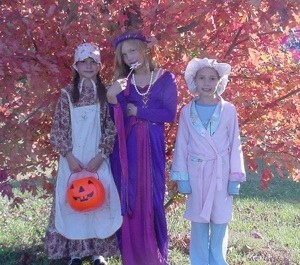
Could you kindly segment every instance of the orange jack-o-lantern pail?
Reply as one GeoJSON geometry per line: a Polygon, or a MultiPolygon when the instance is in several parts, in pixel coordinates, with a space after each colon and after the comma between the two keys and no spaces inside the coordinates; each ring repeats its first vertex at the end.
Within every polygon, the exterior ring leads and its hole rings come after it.
{"type": "Polygon", "coordinates": [[[67,200],[72,209],[76,211],[83,212],[91,211],[96,209],[100,207],[104,203],[105,197],[105,190],[103,185],[101,181],[91,176],[86,177],[74,180],[68,185],[67,190],[67,200]]]}

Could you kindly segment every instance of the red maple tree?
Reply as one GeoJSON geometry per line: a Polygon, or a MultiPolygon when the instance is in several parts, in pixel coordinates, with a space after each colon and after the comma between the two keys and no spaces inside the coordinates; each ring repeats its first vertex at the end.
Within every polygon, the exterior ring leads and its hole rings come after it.
{"type": "MultiPolygon", "coordinates": [[[[286,175],[296,180],[300,180],[299,167],[299,110],[299,64],[288,51],[281,49],[280,42],[300,23],[299,1],[287,0],[249,0],[235,1],[213,0],[209,1],[193,0],[189,1],[147,0],[136,2],[121,0],[107,0],[103,1],[87,0],[32,0],[0,2],[0,53],[0,83],[1,87],[0,102],[0,189],[3,195],[13,196],[11,188],[14,183],[18,182],[22,191],[28,190],[34,193],[39,185],[50,191],[56,171],[57,154],[53,152],[49,142],[51,120],[60,89],[70,82],[72,74],[71,64],[74,48],[83,41],[94,42],[101,46],[104,65],[101,75],[107,84],[111,82],[112,78],[114,52],[112,46],[113,38],[128,28],[140,29],[146,35],[152,37],[153,50],[157,63],[176,74],[179,88],[179,101],[178,110],[191,99],[183,79],[183,73],[187,63],[193,57],[210,57],[231,64],[233,69],[229,85],[223,97],[233,102],[238,110],[246,164],[249,170],[257,171],[261,174],[262,188],[266,188],[275,170],[282,178],[286,175]],[[264,160],[262,169],[258,166],[260,160],[264,160]]],[[[167,153],[169,162],[171,161],[177,123],[167,126],[167,153]]]]}

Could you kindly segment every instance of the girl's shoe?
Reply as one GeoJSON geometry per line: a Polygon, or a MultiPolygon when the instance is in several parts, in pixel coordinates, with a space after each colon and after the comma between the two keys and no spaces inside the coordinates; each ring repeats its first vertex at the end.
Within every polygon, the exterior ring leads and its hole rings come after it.
{"type": "Polygon", "coordinates": [[[107,262],[103,259],[99,260],[101,259],[98,259],[94,260],[94,261],[93,265],[107,265],[107,262]]]}
{"type": "Polygon", "coordinates": [[[82,265],[82,263],[81,259],[77,258],[74,258],[73,260],[72,258],[68,264],[69,265],[82,265]]]}

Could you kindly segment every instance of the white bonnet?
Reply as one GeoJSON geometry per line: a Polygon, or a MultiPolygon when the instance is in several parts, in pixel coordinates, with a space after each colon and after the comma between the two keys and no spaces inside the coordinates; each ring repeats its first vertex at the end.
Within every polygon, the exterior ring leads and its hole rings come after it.
{"type": "Polygon", "coordinates": [[[78,46],[75,51],[74,58],[73,68],[77,71],[76,63],[79,61],[82,61],[90,57],[90,58],[94,59],[96,63],[101,64],[100,51],[99,47],[96,45],[92,43],[83,43],[78,46]]]}
{"type": "Polygon", "coordinates": [[[186,68],[184,76],[189,90],[192,94],[196,92],[196,88],[194,80],[196,74],[199,70],[203,68],[208,67],[212,68],[216,70],[220,77],[220,81],[217,90],[217,95],[221,95],[224,91],[228,82],[228,75],[229,75],[231,71],[231,67],[229,64],[225,63],[219,63],[214,59],[210,59],[206,58],[202,59],[197,58],[193,58],[188,64],[186,68]]]}

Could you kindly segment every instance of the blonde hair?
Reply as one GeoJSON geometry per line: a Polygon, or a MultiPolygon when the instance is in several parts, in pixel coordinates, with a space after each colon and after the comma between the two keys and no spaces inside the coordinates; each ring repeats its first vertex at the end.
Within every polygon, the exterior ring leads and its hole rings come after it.
{"type": "Polygon", "coordinates": [[[151,56],[150,51],[148,48],[146,43],[138,39],[128,39],[123,41],[116,47],[114,63],[114,80],[118,80],[117,79],[126,77],[129,73],[131,69],[128,65],[126,65],[123,59],[122,50],[123,45],[125,42],[129,42],[129,43],[134,45],[143,55],[144,61],[144,63],[149,65],[149,70],[152,71],[155,69],[156,65],[151,56]]]}

